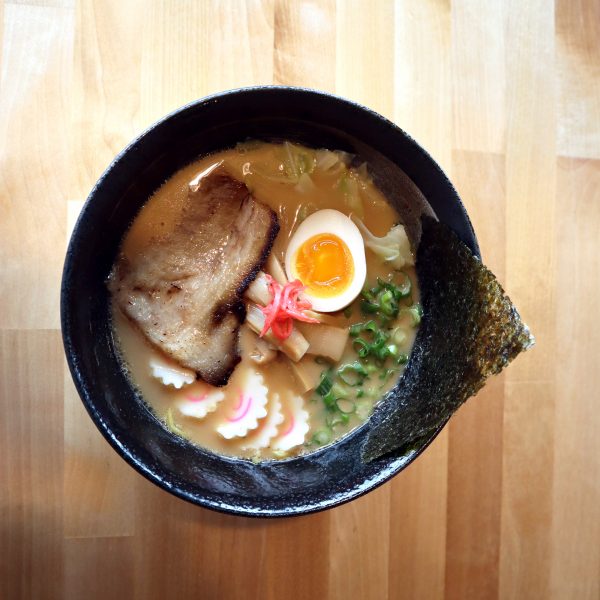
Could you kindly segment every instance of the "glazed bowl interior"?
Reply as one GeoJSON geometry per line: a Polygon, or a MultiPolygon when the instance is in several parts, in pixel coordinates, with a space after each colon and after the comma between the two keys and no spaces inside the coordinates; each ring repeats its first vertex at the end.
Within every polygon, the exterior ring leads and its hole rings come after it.
{"type": "Polygon", "coordinates": [[[111,325],[109,298],[105,282],[117,254],[122,237],[146,199],[172,174],[198,157],[236,145],[245,139],[290,140],[308,145],[348,151],[367,161],[375,181],[411,227],[418,228],[418,212],[433,210],[441,222],[450,225],[475,254],[479,253],[472,227],[455,190],[430,156],[399,128],[368,109],[333,96],[305,89],[271,87],[236,90],[195,102],[162,119],[126,148],[114,161],[94,187],[76,225],[68,249],[62,283],[61,314],[66,355],[78,392],[97,427],[123,458],[154,483],[187,500],[209,508],[249,516],[285,516],[316,511],[348,501],[377,486],[404,468],[429,444],[437,432],[411,450],[364,464],[359,454],[369,430],[369,421],[334,444],[302,457],[258,463],[216,455],[173,435],[161,424],[129,382],[118,355],[111,325]]]}

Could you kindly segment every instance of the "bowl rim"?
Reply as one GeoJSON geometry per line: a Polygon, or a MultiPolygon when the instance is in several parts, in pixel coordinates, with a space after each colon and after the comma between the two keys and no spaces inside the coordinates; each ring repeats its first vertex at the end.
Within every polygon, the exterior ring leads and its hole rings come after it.
{"type": "MultiPolygon", "coordinates": [[[[307,87],[276,85],[258,85],[230,89],[208,95],[185,104],[158,119],[140,133],[115,156],[94,184],[79,214],[71,233],[63,267],[60,298],[60,312],[62,339],[69,369],[80,399],[97,428],[118,454],[140,474],[166,491],[192,504],[227,514],[250,517],[287,517],[315,513],[347,503],[381,486],[405,468],[427,449],[447,423],[447,419],[417,448],[382,465],[375,475],[341,494],[332,494],[327,498],[286,509],[260,508],[232,504],[218,503],[190,492],[168,477],[169,473],[152,468],[137,456],[135,452],[118,438],[90,400],[77,355],[73,348],[71,320],[67,306],[70,293],[69,283],[74,261],[75,249],[81,237],[80,228],[88,217],[89,209],[97,192],[123,159],[137,148],[148,135],[168,121],[187,112],[232,96],[281,92],[320,97],[368,114],[391,130],[394,134],[404,137],[413,151],[421,155],[436,174],[447,195],[455,204],[465,224],[468,237],[467,244],[475,255],[480,257],[480,251],[472,224],[460,197],[444,171],[425,149],[397,124],[367,106],[332,93],[307,87]]],[[[222,459],[233,462],[249,462],[243,459],[211,453],[222,459]]],[[[312,456],[326,452],[335,442],[308,454],[312,456]]],[[[349,437],[362,428],[364,422],[343,438],[349,437]]],[[[296,461],[299,457],[291,457],[278,462],[296,461]]]]}

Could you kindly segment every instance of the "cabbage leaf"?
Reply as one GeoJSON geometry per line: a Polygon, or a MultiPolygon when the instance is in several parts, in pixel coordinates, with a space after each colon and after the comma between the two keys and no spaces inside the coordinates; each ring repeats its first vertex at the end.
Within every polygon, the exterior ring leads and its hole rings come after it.
{"type": "Polygon", "coordinates": [[[401,269],[405,266],[413,266],[415,263],[409,240],[403,225],[399,224],[392,227],[384,237],[375,237],[359,218],[355,217],[354,219],[362,234],[366,247],[373,251],[377,255],[382,258],[384,262],[388,263],[395,269],[401,269]]]}

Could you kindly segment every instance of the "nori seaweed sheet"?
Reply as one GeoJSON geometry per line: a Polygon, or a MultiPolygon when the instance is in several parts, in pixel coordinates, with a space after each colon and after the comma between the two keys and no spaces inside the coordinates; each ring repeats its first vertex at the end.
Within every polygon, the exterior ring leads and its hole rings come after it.
{"type": "Polygon", "coordinates": [[[371,427],[363,448],[363,460],[367,462],[397,451],[401,454],[443,426],[453,413],[470,397],[479,391],[489,376],[498,373],[521,352],[534,344],[533,337],[495,277],[466,246],[449,227],[428,216],[422,216],[422,236],[417,251],[416,269],[421,291],[421,302],[424,314],[408,365],[398,385],[376,409],[371,419],[371,427]]]}

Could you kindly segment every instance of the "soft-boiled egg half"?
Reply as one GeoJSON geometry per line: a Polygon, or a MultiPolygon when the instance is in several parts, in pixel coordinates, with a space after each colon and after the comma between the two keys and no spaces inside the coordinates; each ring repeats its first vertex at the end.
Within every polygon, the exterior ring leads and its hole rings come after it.
{"type": "Polygon", "coordinates": [[[331,312],[342,309],[352,302],[362,290],[366,276],[366,264],[363,238],[359,230],[350,218],[337,210],[326,209],[317,211],[309,216],[300,224],[290,240],[285,257],[285,266],[288,278],[292,281],[298,279],[305,287],[303,294],[311,303],[314,311],[331,312]]]}

